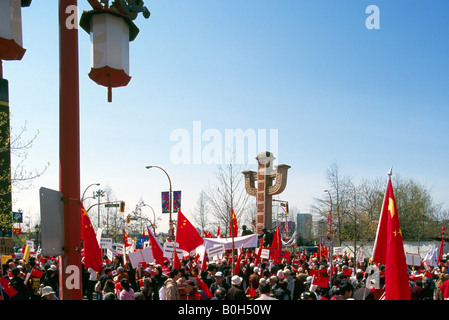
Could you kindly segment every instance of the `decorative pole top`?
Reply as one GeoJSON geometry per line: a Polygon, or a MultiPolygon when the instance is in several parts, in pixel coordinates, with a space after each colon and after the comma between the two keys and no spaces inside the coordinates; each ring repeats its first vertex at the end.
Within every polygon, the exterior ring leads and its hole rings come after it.
{"type": "Polygon", "coordinates": [[[140,12],[147,20],[149,18],[151,13],[145,5],[143,0],[113,0],[109,6],[109,0],[88,0],[89,4],[91,5],[93,9],[98,10],[103,10],[108,9],[127,16],[132,20],[136,19],[140,12]]]}
{"type": "Polygon", "coordinates": [[[392,166],[391,166],[388,173],[388,176],[391,177],[392,173],[392,166]]]}

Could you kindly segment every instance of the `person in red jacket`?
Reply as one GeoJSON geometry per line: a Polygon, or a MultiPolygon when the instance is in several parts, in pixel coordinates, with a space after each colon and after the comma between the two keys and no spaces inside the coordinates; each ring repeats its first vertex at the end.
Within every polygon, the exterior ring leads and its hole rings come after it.
{"type": "Polygon", "coordinates": [[[443,300],[449,300],[449,280],[447,280],[441,284],[440,288],[440,292],[443,300]]]}

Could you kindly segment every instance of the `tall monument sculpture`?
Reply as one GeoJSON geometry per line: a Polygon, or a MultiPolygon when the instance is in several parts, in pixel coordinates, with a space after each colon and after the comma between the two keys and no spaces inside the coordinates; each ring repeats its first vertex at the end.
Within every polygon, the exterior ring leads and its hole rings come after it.
{"type": "Polygon", "coordinates": [[[272,196],[282,193],[286,187],[287,179],[287,172],[290,166],[286,165],[278,165],[275,171],[273,168],[273,161],[276,159],[272,153],[267,151],[267,152],[260,152],[256,158],[258,162],[258,171],[243,171],[245,179],[245,188],[247,193],[252,196],[256,197],[257,201],[256,234],[261,235],[263,232],[263,228],[270,232],[272,228],[272,196]],[[257,181],[257,187],[254,186],[257,181]]]}

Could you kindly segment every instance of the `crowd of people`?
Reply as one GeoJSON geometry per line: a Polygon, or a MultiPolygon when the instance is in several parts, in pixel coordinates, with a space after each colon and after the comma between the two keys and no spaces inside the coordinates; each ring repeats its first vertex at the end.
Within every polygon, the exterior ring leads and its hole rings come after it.
{"type": "MultiPolygon", "coordinates": [[[[385,265],[375,265],[378,273],[377,285],[373,285],[373,280],[369,277],[373,274],[369,261],[357,262],[345,256],[333,258],[332,268],[323,256],[320,260],[317,256],[300,253],[292,254],[289,261],[278,261],[264,260],[258,263],[254,253],[247,253],[236,269],[228,255],[219,261],[208,261],[205,271],[200,269],[201,264],[194,256],[179,260],[181,265],[176,268],[167,260],[162,264],[144,263],[134,269],[121,255],[115,256],[110,262],[105,255],[102,271],[98,272],[83,266],[82,288],[84,299],[89,300],[379,300],[383,299],[385,279],[383,272],[385,265]],[[324,284],[318,284],[313,280],[318,276],[329,281],[324,284]]],[[[3,287],[1,298],[5,300],[59,300],[59,288],[58,263],[56,259],[38,259],[31,257],[28,262],[18,259],[9,259],[2,267],[2,278],[9,280],[9,284],[16,292],[11,298],[8,293],[3,287]]],[[[410,294],[412,300],[449,300],[449,287],[448,260],[436,266],[409,267],[410,294]]]]}

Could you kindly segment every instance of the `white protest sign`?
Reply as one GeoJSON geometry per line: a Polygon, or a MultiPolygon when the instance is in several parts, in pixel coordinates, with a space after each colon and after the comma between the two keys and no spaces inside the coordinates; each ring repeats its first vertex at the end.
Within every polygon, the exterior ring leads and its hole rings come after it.
{"type": "Polygon", "coordinates": [[[365,257],[365,253],[364,249],[359,249],[358,252],[356,260],[356,262],[363,262],[365,257]]]}
{"type": "MultiPolygon", "coordinates": [[[[165,242],[164,245],[164,249],[163,247],[164,254],[163,256],[171,259],[172,258],[173,258],[174,247],[174,243],[172,242],[165,242]]],[[[179,258],[180,259],[182,259],[184,251],[183,250],[178,248],[179,246],[176,242],[176,251],[179,258]]]]}
{"type": "Polygon", "coordinates": [[[270,250],[268,249],[261,249],[261,251],[260,258],[263,259],[269,259],[270,255],[270,250]]]}
{"type": "Polygon", "coordinates": [[[124,244],[116,243],[116,247],[115,251],[116,250],[118,254],[123,254],[124,250],[124,244]]]}
{"type": "Polygon", "coordinates": [[[118,255],[117,251],[112,249],[107,249],[107,256],[110,261],[112,261],[114,256],[118,255]]]}
{"type": "Polygon", "coordinates": [[[422,261],[420,256],[421,255],[417,254],[406,253],[406,264],[409,266],[421,266],[422,261]]]}
{"type": "Polygon", "coordinates": [[[216,245],[213,247],[208,249],[207,251],[207,255],[210,257],[212,257],[217,256],[221,254],[225,251],[225,247],[224,244],[218,244],[220,245],[216,245]]]}
{"type": "Polygon", "coordinates": [[[105,249],[110,249],[114,248],[112,246],[112,238],[101,238],[100,241],[100,248],[105,249]]]}
{"type": "Polygon", "coordinates": [[[100,243],[102,234],[102,229],[100,228],[98,228],[96,234],[96,238],[98,243],[100,243]]]}
{"type": "Polygon", "coordinates": [[[343,248],[341,247],[334,247],[333,250],[333,255],[340,255],[340,257],[343,253],[343,248]]]}
{"type": "Polygon", "coordinates": [[[137,268],[140,262],[145,262],[147,263],[154,262],[154,259],[152,253],[151,248],[144,248],[146,249],[138,250],[136,251],[128,254],[129,260],[131,263],[133,268],[137,268]]]}

